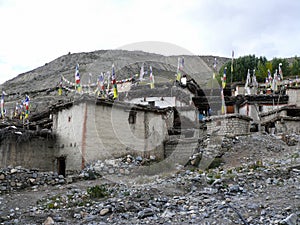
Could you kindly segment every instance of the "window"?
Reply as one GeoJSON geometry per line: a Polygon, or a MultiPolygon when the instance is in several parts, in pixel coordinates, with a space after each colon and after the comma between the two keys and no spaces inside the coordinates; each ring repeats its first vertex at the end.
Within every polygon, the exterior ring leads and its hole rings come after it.
{"type": "Polygon", "coordinates": [[[129,116],[128,120],[129,124],[135,124],[136,122],[136,116],[137,112],[135,111],[131,111],[129,112],[129,116]]]}

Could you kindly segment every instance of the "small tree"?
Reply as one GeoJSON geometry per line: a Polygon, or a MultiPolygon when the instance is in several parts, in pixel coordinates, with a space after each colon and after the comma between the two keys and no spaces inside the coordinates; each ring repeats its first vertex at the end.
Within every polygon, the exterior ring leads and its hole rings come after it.
{"type": "Polygon", "coordinates": [[[291,69],[291,76],[295,76],[300,74],[300,58],[296,56],[295,57],[290,69],[291,69]]]}

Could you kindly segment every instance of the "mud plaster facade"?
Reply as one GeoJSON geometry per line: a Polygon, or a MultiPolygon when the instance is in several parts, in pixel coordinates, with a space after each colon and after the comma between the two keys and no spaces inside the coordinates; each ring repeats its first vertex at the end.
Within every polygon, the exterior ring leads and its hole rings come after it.
{"type": "Polygon", "coordinates": [[[58,149],[56,157],[65,157],[66,161],[66,170],[69,171],[79,170],[88,164],[99,159],[118,157],[129,154],[140,155],[147,158],[151,155],[155,155],[157,159],[163,159],[164,155],[164,142],[167,137],[167,120],[166,111],[157,111],[134,107],[129,107],[123,104],[97,104],[93,101],[86,101],[75,104],[68,108],[61,109],[53,115],[53,130],[57,135],[57,147],[58,149]]]}
{"type": "Polygon", "coordinates": [[[238,111],[240,115],[243,115],[248,116],[252,118],[254,122],[259,123],[261,119],[260,117],[260,113],[263,113],[271,111],[275,109],[278,109],[287,105],[287,104],[274,105],[262,104],[254,104],[246,103],[241,106],[240,107],[238,111]]]}
{"type": "Polygon", "coordinates": [[[300,87],[288,87],[286,91],[286,93],[289,97],[289,104],[294,104],[298,106],[300,106],[300,87]]]}

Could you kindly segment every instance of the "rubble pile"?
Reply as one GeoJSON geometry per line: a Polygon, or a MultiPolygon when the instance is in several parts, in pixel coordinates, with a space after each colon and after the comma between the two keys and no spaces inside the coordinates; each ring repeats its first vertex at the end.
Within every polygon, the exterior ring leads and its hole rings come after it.
{"type": "Polygon", "coordinates": [[[298,144],[300,140],[300,136],[295,134],[288,134],[290,135],[286,135],[283,137],[283,141],[285,141],[288,146],[294,146],[298,145],[298,144]]]}
{"type": "Polygon", "coordinates": [[[39,172],[38,169],[26,169],[19,166],[15,167],[9,167],[1,169],[0,170],[0,194],[13,191],[21,190],[30,187],[33,189],[38,188],[38,186],[43,185],[52,185],[65,184],[67,181],[64,177],[63,175],[58,175],[57,173],[49,172],[39,172]]]}
{"type": "Polygon", "coordinates": [[[84,168],[81,172],[79,176],[81,177],[85,177],[87,179],[95,179],[93,178],[109,175],[127,176],[131,174],[137,167],[142,166],[148,165],[156,161],[156,160],[155,156],[151,156],[148,158],[144,158],[141,156],[137,156],[135,157],[131,155],[126,155],[126,156],[119,158],[102,160],[98,160],[95,162],[91,163],[84,168]]]}

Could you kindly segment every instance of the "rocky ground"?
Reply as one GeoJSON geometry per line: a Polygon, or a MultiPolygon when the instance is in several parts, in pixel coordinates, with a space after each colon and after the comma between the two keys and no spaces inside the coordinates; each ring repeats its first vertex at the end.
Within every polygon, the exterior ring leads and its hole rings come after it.
{"type": "Polygon", "coordinates": [[[5,168],[0,171],[1,188],[0,201],[0,224],[7,224],[153,224],[284,224],[293,225],[300,224],[300,159],[299,136],[295,135],[285,136],[272,136],[265,134],[254,134],[249,136],[233,137],[229,138],[223,143],[227,149],[216,167],[203,170],[193,167],[180,165],[172,172],[162,171],[158,174],[150,176],[140,172],[145,170],[147,164],[155,163],[155,159],[148,160],[138,157],[127,156],[121,159],[98,161],[88,167],[79,174],[64,178],[52,173],[42,173],[35,170],[28,170],[21,168],[5,168]]]}

